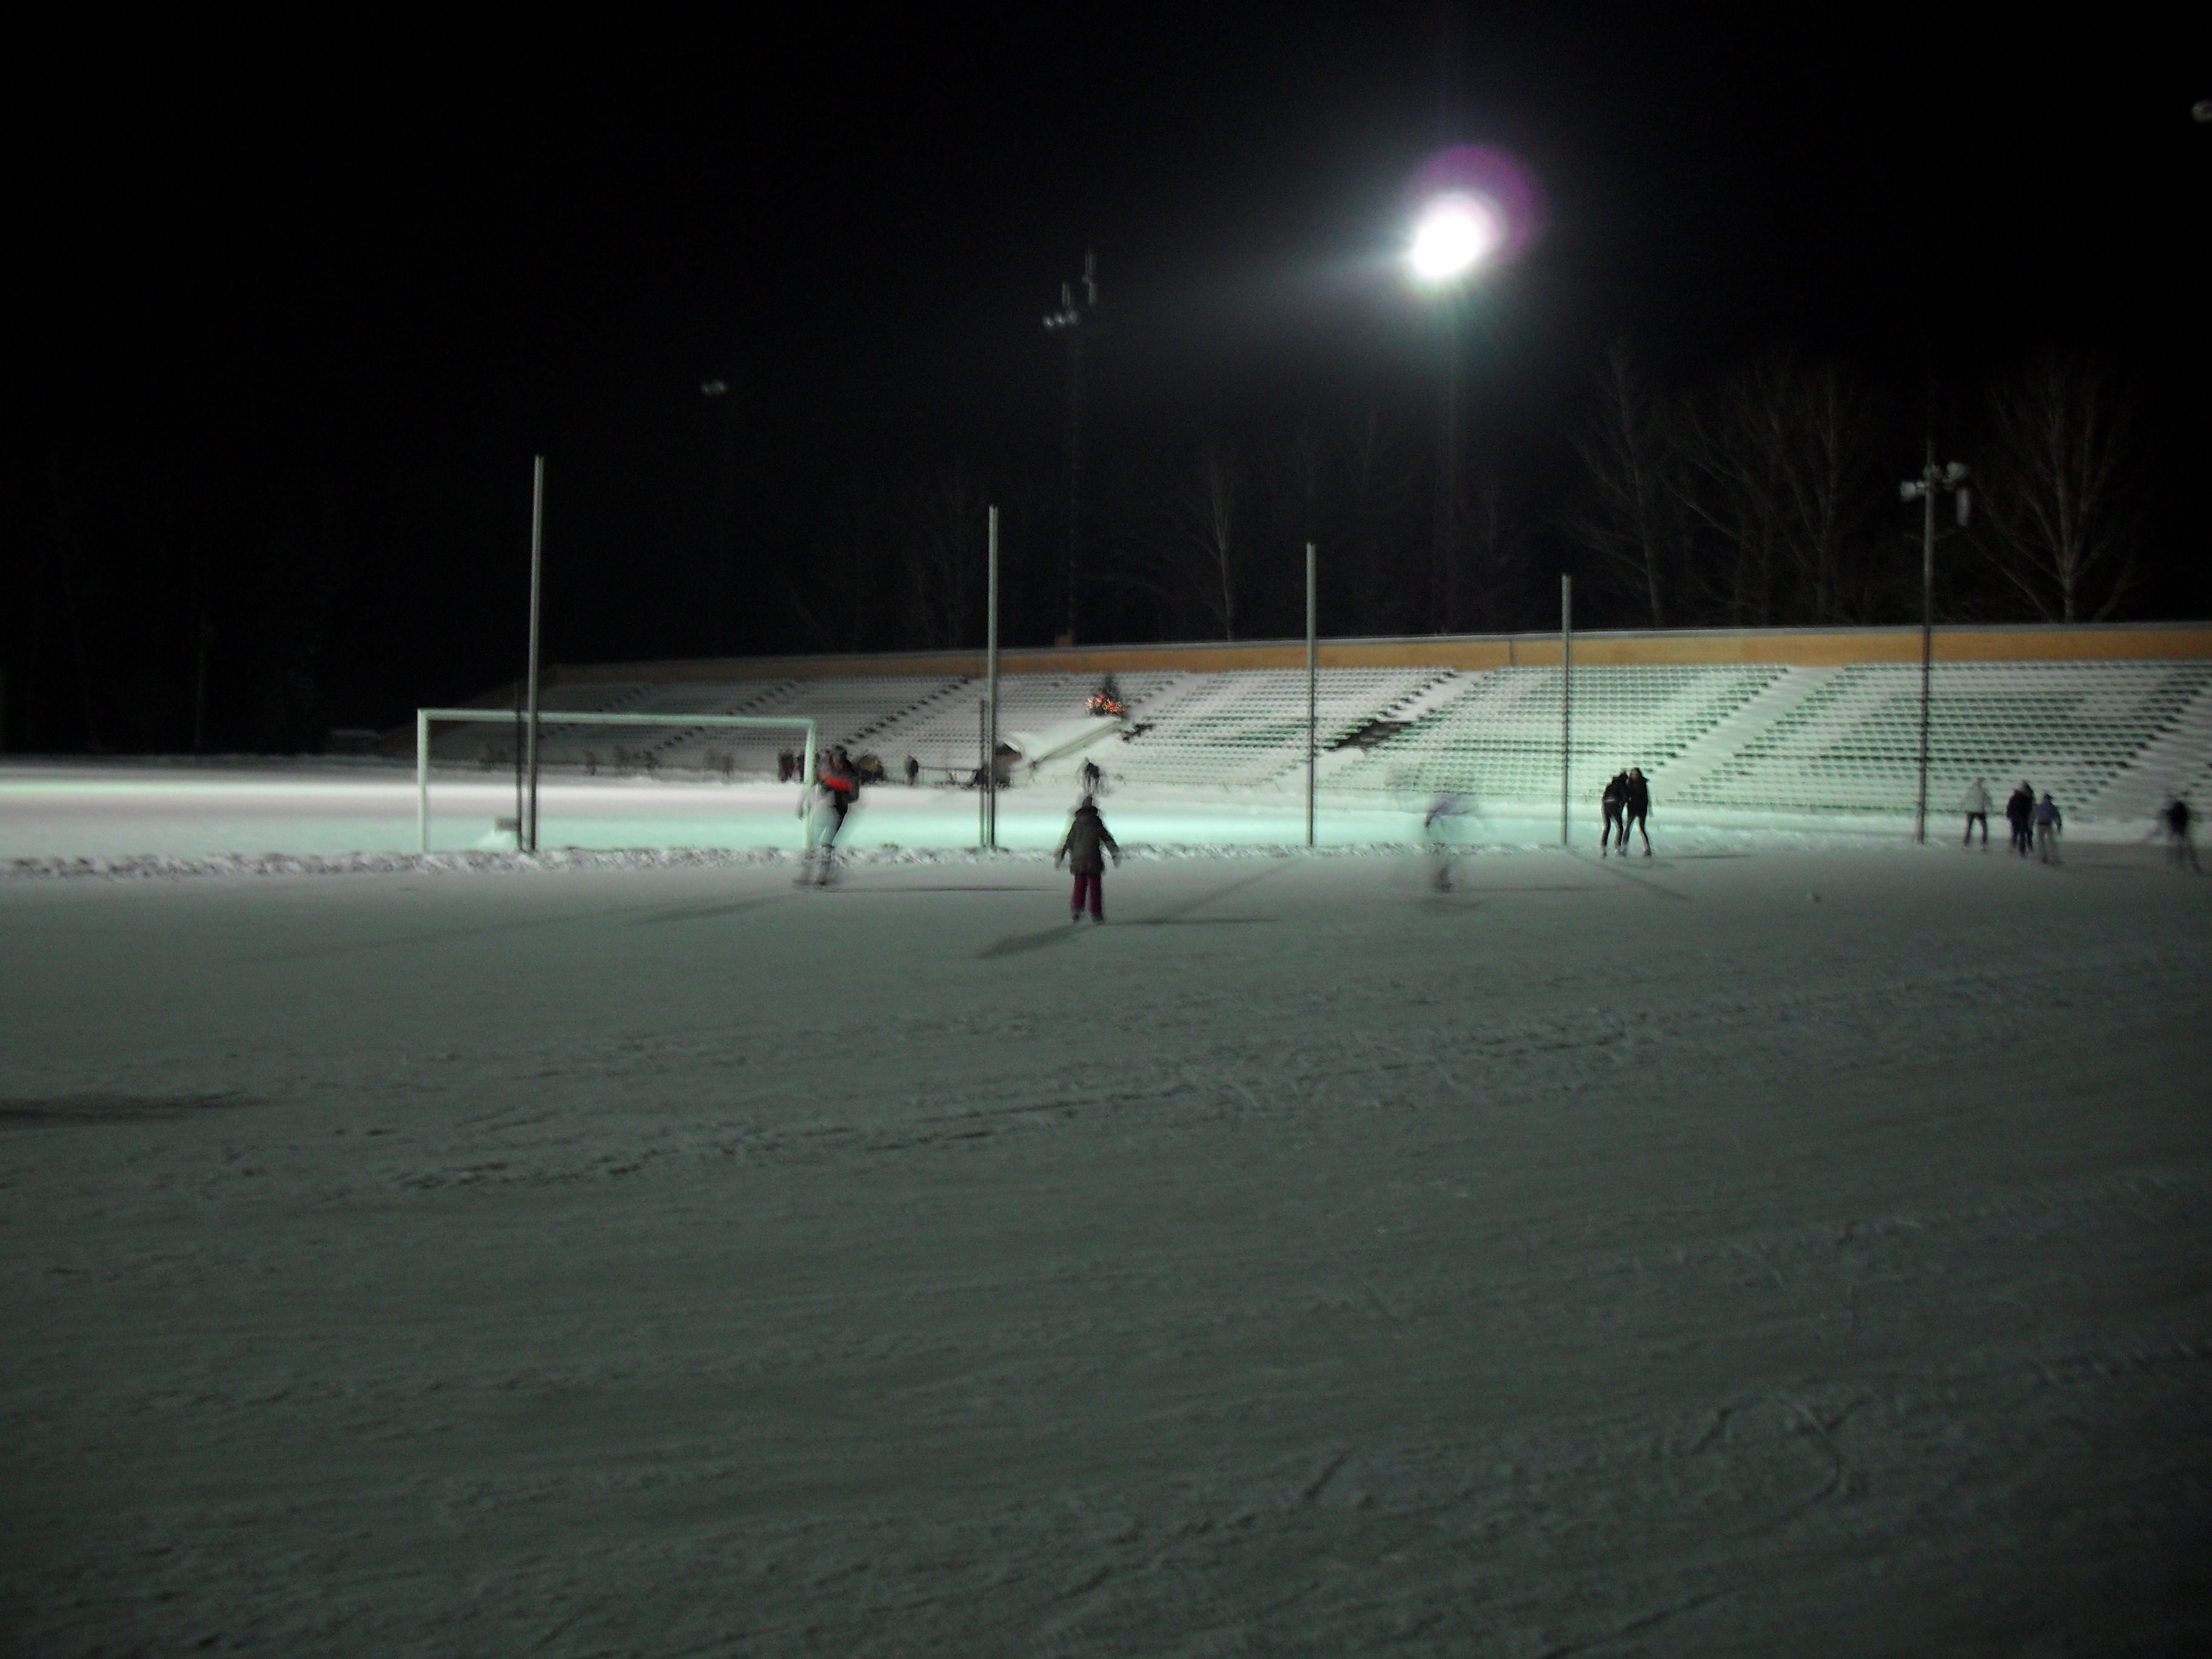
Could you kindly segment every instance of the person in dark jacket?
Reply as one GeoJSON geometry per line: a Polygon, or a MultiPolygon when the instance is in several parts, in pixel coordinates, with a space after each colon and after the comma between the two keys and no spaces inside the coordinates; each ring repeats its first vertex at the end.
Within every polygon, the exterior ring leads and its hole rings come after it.
{"type": "Polygon", "coordinates": [[[2036,805],[2035,794],[2029,784],[2024,781],[2008,797],[2005,811],[2010,827],[2010,850],[2023,858],[2030,854],[2032,843],[2032,823],[2036,805]]]}
{"type": "Polygon", "coordinates": [[[2058,863],[2058,839],[2063,833],[2063,815],[2050,792],[2045,791],[2033,810],[2033,822],[2039,859],[2047,864],[2058,863]]]}
{"type": "Polygon", "coordinates": [[[2169,798],[2161,809],[2160,817],[2166,832],[2170,856],[2177,866],[2184,866],[2200,873],[2202,870],[2194,845],[2192,830],[2194,815],[2192,807],[2185,797],[2177,795],[2169,798]]]}
{"type": "Polygon", "coordinates": [[[1639,768],[1631,767],[1627,775],[1624,804],[1624,820],[1618,845],[1625,856],[1627,850],[1627,835],[1630,828],[1634,828],[1643,836],[1644,856],[1651,856],[1652,849],[1645,822],[1650,807],[1650,797],[1649,785],[1639,768]]]}
{"type": "Polygon", "coordinates": [[[1601,842],[1601,858],[1607,855],[1616,833],[1620,835],[1622,851],[1626,851],[1625,829],[1622,817],[1627,791],[1627,773],[1624,771],[1617,774],[1606,786],[1601,797],[1601,806],[1604,822],[1601,842]]]}
{"type": "Polygon", "coordinates": [[[1071,900],[1071,922],[1080,921],[1086,897],[1093,923],[1103,923],[1103,876],[1105,854],[1110,853],[1117,866],[1120,860],[1119,847],[1103,823],[1093,798],[1086,793],[1078,805],[1069,828],[1054,855],[1055,869],[1064,862],[1071,867],[1075,880],[1071,900]]]}

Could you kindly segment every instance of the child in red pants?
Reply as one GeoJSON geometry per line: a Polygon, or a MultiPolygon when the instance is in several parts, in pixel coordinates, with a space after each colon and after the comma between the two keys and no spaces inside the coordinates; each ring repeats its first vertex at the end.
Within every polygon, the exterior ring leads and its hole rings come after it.
{"type": "Polygon", "coordinates": [[[1055,854],[1055,868],[1066,861],[1074,874],[1074,886],[1071,900],[1071,922],[1079,921],[1087,896],[1090,912],[1094,923],[1103,923],[1103,878],[1105,854],[1110,853],[1116,865],[1119,861],[1119,847],[1104,824],[1092,797],[1085,793],[1076,810],[1067,832],[1055,854]]]}

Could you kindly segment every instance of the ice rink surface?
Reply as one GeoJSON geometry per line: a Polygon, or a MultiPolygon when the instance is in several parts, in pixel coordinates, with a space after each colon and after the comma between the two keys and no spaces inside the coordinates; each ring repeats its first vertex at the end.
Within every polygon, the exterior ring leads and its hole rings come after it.
{"type": "Polygon", "coordinates": [[[0,1216],[8,1340],[0,1348],[0,1651],[26,1656],[248,1651],[300,1655],[2027,1655],[2185,1653],[2212,1640],[2212,890],[2142,847],[2080,845],[2055,869],[1978,851],[1670,846],[1625,864],[1551,851],[1469,856],[1441,895],[1414,857],[1154,859],[1107,875],[1108,926],[1068,926],[1064,881],[1039,860],[857,866],[831,891],[795,890],[788,866],[0,881],[0,1216]]]}

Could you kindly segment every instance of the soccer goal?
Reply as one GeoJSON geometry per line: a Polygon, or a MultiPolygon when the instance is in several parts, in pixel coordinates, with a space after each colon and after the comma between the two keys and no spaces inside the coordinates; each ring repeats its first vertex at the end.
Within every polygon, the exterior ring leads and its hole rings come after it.
{"type": "MultiPolygon", "coordinates": [[[[712,734],[723,730],[772,729],[804,732],[804,750],[797,775],[802,791],[814,775],[817,739],[817,721],[809,718],[672,713],[541,713],[536,717],[538,728],[586,728],[590,738],[600,737],[595,728],[607,728],[609,736],[652,727],[661,734],[659,740],[630,747],[617,740],[598,746],[585,741],[572,742],[550,758],[559,769],[586,775],[659,776],[665,763],[678,755],[700,775],[732,775],[736,769],[736,752],[726,747],[718,751],[711,745],[712,734]]],[[[482,708],[418,708],[416,720],[417,848],[423,853],[430,851],[430,787],[433,726],[438,725],[480,726],[497,735],[510,727],[510,718],[503,710],[482,708]]],[[[480,749],[479,763],[486,769],[514,757],[495,737],[480,749]]]]}

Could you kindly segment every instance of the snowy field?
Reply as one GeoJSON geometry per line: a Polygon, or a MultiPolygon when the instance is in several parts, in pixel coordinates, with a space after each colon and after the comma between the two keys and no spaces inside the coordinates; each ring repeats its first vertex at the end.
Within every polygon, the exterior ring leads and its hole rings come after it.
{"type": "MultiPolygon", "coordinates": [[[[1685,831],[1626,865],[1487,837],[1438,895],[1418,855],[1145,857],[1107,875],[1108,926],[1069,927],[1064,883],[1037,854],[859,860],[830,891],[796,891],[788,860],[361,860],[356,874],[57,880],[47,860],[403,849],[413,818],[278,800],[37,805],[8,777],[0,900],[1,1651],[11,1655],[2052,1655],[2198,1652],[2212,1638],[2212,888],[2125,840],[2070,843],[2063,865],[1758,825],[1685,831]]],[[[1152,833],[1108,814],[1129,840],[1231,842],[1232,812],[1152,833]]]]}
{"type": "MultiPolygon", "coordinates": [[[[0,876],[19,864],[149,860],[372,859],[417,848],[416,796],[413,770],[376,763],[0,763],[0,876]]],[[[797,849],[801,839],[796,786],[556,776],[541,785],[541,849],[797,849]]],[[[1302,786],[1232,791],[1163,787],[1111,791],[1102,799],[1117,838],[1137,845],[1203,849],[1304,845],[1305,810],[1302,786]]],[[[1909,816],[1676,811],[1662,787],[1653,814],[1653,832],[1679,851],[1863,848],[1910,839],[1909,816]]],[[[843,841],[863,852],[963,849],[978,843],[978,795],[970,790],[892,786],[868,789],[843,841]]],[[[514,836],[495,826],[517,810],[512,775],[459,769],[434,775],[430,845],[439,852],[513,851],[514,836]]],[[[1419,842],[1425,799],[1323,794],[1316,823],[1319,843],[1338,848],[1419,842]]],[[[1494,848],[1554,847],[1559,839],[1558,804],[1475,802],[1453,830],[1466,844],[1494,848]]],[[[1077,792],[1070,784],[1042,784],[1000,794],[997,839],[1003,848],[1049,848],[1059,840],[1077,792]]],[[[2075,840],[2141,841],[2152,824],[2075,822],[2069,830],[2075,840]]],[[[1593,849],[1600,828],[1594,781],[1571,831],[1577,843],[1593,849]]],[[[1955,814],[1940,810],[1931,817],[1936,839],[1956,833],[1955,814]]]]}

